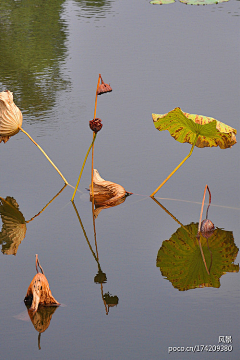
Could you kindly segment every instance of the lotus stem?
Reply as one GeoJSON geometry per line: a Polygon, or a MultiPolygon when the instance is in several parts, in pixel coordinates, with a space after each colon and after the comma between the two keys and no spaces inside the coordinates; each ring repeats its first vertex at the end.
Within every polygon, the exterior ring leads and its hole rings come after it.
{"type": "Polygon", "coordinates": [[[159,190],[172,176],[183,164],[191,155],[195,146],[198,136],[197,134],[191,149],[189,153],[183,160],[171,173],[159,186],[150,196],[151,197],[153,197],[159,190]]]}
{"type": "Polygon", "coordinates": [[[82,174],[87,158],[92,147],[95,141],[97,133],[94,133],[93,140],[86,154],[81,170],[79,176],[75,189],[73,195],[71,199],[71,201],[73,201],[78,187],[82,174]]]}
{"type": "Polygon", "coordinates": [[[33,139],[27,132],[20,127],[19,129],[28,136],[31,141],[36,145],[45,156],[51,164],[62,178],[64,180],[65,184],[69,185],[68,184],[68,182],[59,170],[51,160],[45,152],[33,139]]]}
{"type": "MultiPolygon", "coordinates": [[[[92,152],[92,160],[91,177],[91,182],[92,196],[94,202],[93,182],[93,171],[94,165],[93,167],[94,157],[94,143],[93,141],[92,152]]],[[[96,117],[97,102],[98,94],[98,90],[100,82],[101,76],[101,74],[99,74],[97,86],[96,91],[95,101],[94,116],[94,120],[96,117]]],[[[93,134],[93,140],[95,135],[96,137],[96,133],[93,134]]]]}

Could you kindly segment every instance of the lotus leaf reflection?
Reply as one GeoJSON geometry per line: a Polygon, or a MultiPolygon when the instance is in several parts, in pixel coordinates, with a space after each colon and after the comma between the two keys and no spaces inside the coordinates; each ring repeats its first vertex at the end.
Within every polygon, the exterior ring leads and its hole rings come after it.
{"type": "Polygon", "coordinates": [[[2,253],[9,255],[17,255],[18,247],[22,241],[25,237],[26,233],[26,223],[25,219],[23,215],[19,210],[19,205],[13,197],[8,197],[4,199],[0,197],[0,215],[3,223],[2,227],[2,231],[0,233],[0,244],[2,244],[2,253]]]}
{"type": "Polygon", "coordinates": [[[220,277],[227,272],[239,272],[239,264],[235,266],[234,261],[238,253],[238,249],[234,242],[233,234],[231,231],[227,231],[217,228],[213,232],[212,236],[207,239],[200,235],[200,239],[207,265],[210,270],[209,276],[207,273],[203,261],[200,249],[196,238],[198,231],[198,223],[192,223],[188,225],[182,226],[172,235],[170,239],[163,242],[157,256],[157,267],[159,267],[162,275],[171,282],[176,289],[183,291],[196,288],[209,287],[220,288],[220,277]]]}

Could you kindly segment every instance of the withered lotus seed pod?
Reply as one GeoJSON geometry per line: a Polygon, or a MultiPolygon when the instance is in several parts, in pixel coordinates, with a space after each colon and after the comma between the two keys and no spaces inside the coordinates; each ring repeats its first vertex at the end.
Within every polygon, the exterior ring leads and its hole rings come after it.
{"type": "Polygon", "coordinates": [[[112,90],[111,86],[109,85],[111,84],[105,84],[103,81],[102,84],[99,85],[97,94],[100,95],[104,93],[111,92],[112,90]]]}
{"type": "Polygon", "coordinates": [[[102,126],[103,126],[101,122],[101,119],[100,118],[96,118],[94,119],[90,121],[89,120],[89,125],[92,131],[96,133],[101,130],[102,126]]]}
{"type": "Polygon", "coordinates": [[[0,93],[0,144],[2,141],[5,143],[9,140],[10,136],[12,136],[18,133],[22,125],[22,114],[20,110],[15,104],[13,101],[13,93],[8,90],[7,90],[0,93]]]}

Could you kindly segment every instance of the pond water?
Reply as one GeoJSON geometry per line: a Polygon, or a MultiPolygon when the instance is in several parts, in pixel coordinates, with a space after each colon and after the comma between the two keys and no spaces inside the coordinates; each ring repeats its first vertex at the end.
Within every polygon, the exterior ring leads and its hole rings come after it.
{"type": "Polygon", "coordinates": [[[97,116],[102,119],[103,127],[95,142],[94,166],[103,178],[117,183],[133,194],[118,206],[102,209],[95,221],[97,249],[94,238],[92,207],[87,189],[91,180],[91,156],[87,161],[73,205],[70,201],[74,190],[68,185],[58,194],[65,183],[34,144],[21,132],[0,145],[0,193],[2,209],[5,199],[18,206],[21,213],[14,211],[12,228],[2,210],[0,223],[1,254],[0,337],[0,359],[78,359],[85,360],[152,359],[239,359],[239,245],[239,144],[230,149],[210,148],[196,148],[189,159],[155,196],[159,203],[148,197],[190,151],[192,146],[175,141],[167,131],[157,132],[152,121],[152,113],[166,113],[178,106],[190,113],[211,116],[239,130],[239,28],[240,2],[232,0],[224,3],[205,6],[186,6],[179,2],[160,6],[137,0],[107,1],[55,0],[47,2],[2,0],[0,6],[0,77],[1,91],[8,89],[13,92],[15,102],[23,114],[23,127],[43,148],[72,186],[76,184],[85,155],[93,137],[87,122],[93,118],[96,88],[99,72],[114,91],[98,97],[97,116]],[[52,294],[63,305],[48,312],[39,312],[32,324],[23,300],[35,272],[35,254],[37,254],[49,282],[52,294]],[[198,247],[194,243],[204,189],[207,183],[211,191],[212,201],[208,216],[219,230],[209,242],[210,252],[205,241],[203,248],[208,265],[212,254],[210,277],[206,273],[198,247]],[[181,351],[181,347],[195,347],[195,352],[181,351]],[[99,267],[108,279],[102,282],[104,275],[99,272],[99,267]],[[218,352],[217,346],[228,346],[218,352]],[[186,235],[194,234],[192,242],[186,235]]]}

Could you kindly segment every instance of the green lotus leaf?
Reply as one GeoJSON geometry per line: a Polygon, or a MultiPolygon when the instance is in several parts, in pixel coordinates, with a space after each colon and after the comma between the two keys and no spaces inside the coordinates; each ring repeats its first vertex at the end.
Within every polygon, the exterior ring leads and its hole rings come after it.
{"type": "Polygon", "coordinates": [[[181,2],[185,4],[194,5],[207,5],[216,4],[229,1],[230,0],[178,0],[181,2]]]}
{"type": "Polygon", "coordinates": [[[238,249],[234,242],[233,233],[230,231],[225,231],[218,228],[213,232],[212,236],[207,239],[200,235],[200,239],[207,266],[209,270],[209,276],[206,270],[196,236],[198,232],[198,223],[192,223],[188,225],[182,226],[173,234],[169,240],[165,240],[158,252],[157,259],[157,264],[163,276],[171,282],[174,287],[181,291],[197,288],[208,287],[220,288],[220,277],[227,272],[239,272],[239,264],[235,266],[234,261],[238,253],[238,249]]]}
{"type": "Polygon", "coordinates": [[[197,135],[196,146],[200,148],[207,147],[214,147],[218,146],[222,149],[229,148],[237,142],[236,139],[237,130],[213,118],[200,115],[185,113],[178,107],[166,114],[152,114],[153,121],[155,126],[159,131],[168,130],[174,139],[182,143],[189,142],[187,143],[194,144],[197,135]]]}

